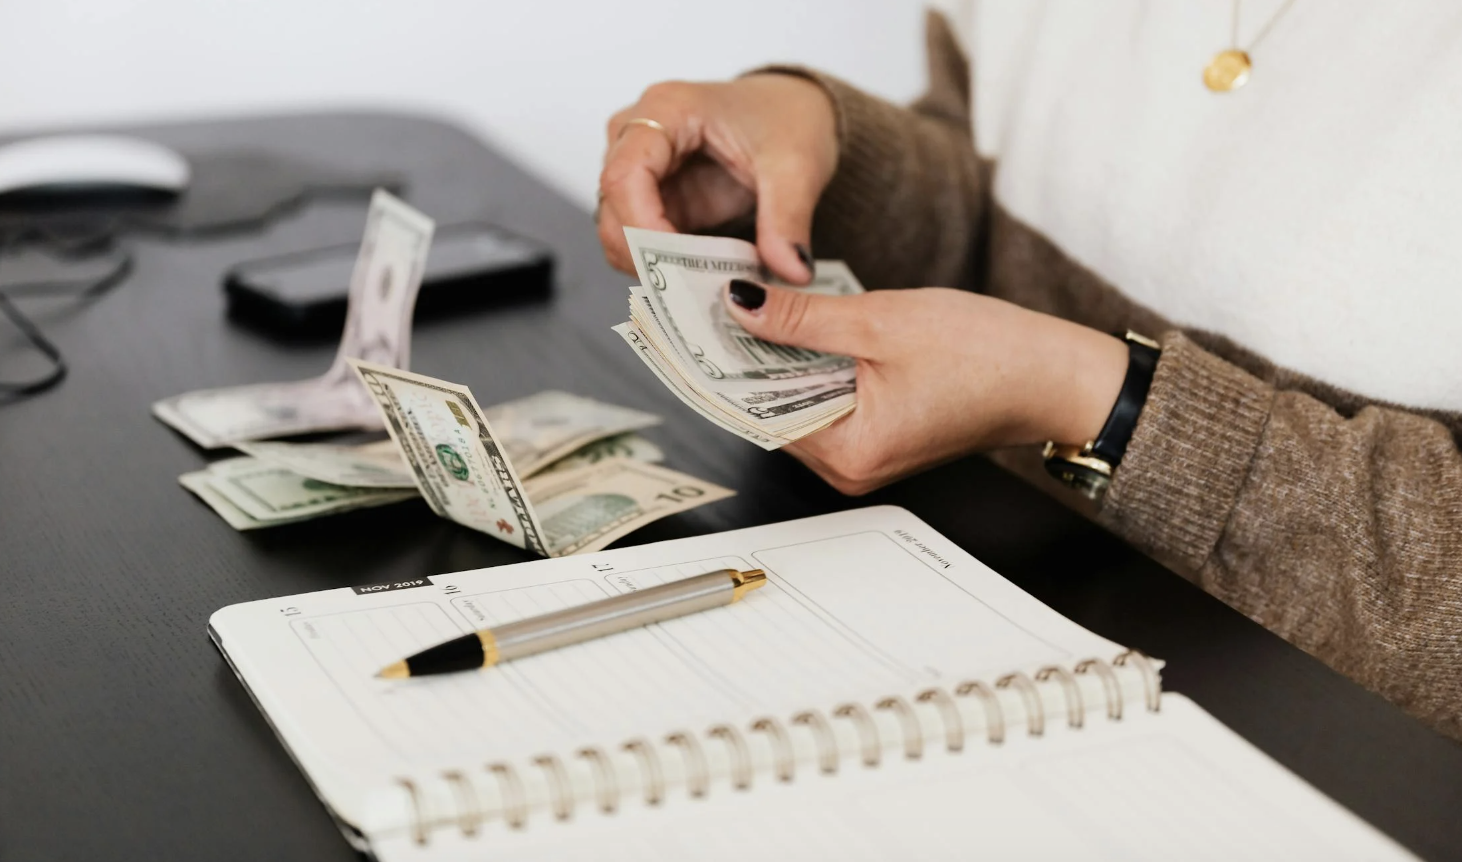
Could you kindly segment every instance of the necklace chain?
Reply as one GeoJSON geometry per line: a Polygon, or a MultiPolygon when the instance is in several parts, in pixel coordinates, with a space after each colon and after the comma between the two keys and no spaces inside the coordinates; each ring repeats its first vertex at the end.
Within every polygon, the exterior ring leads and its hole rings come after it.
{"type": "MultiPolygon", "coordinates": [[[[1251,42],[1245,50],[1247,52],[1255,50],[1259,44],[1272,30],[1293,4],[1296,0],[1287,0],[1269,20],[1251,42]]],[[[1230,44],[1236,51],[1238,47],[1238,36],[1241,0],[1234,0],[1232,9],[1231,24],[1231,35],[1230,44]]]]}

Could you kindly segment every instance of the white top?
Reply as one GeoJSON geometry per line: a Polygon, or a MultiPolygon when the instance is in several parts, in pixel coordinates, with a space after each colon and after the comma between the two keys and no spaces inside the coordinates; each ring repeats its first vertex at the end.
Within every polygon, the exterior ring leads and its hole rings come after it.
{"type": "MultiPolygon", "coordinates": [[[[1423,408],[1462,408],[1462,4],[1424,0],[1296,0],[1251,53],[1254,73],[1245,88],[1213,94],[1202,85],[1201,72],[1214,53],[1229,46],[1234,5],[1228,0],[1153,3],[1140,0],[984,0],[963,17],[973,65],[977,149],[997,161],[993,194],[1006,209],[1133,299],[1180,324],[1218,332],[1280,364],[1372,398],[1423,408]]],[[[1247,0],[1240,7],[1238,46],[1244,49],[1283,6],[1283,0],[1247,0]]]]}

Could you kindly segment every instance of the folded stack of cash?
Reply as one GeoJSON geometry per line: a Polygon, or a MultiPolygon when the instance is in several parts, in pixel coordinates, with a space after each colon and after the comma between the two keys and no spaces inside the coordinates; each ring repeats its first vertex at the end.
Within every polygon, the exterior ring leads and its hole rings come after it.
{"type": "MultiPolygon", "coordinates": [[[[851,358],[768,342],[751,336],[728,315],[721,298],[724,285],[732,278],[769,280],[753,245],[736,239],[681,235],[626,228],[627,239],[641,284],[631,287],[629,321],[614,328],[653,372],[681,400],[711,422],[766,449],[775,449],[827,426],[855,408],[855,364],[851,358]]],[[[817,261],[813,284],[799,289],[828,295],[851,295],[865,290],[841,261],[817,261]]]]}
{"type": "Polygon", "coordinates": [[[466,388],[385,367],[362,365],[361,373],[378,396],[393,438],[364,444],[241,442],[233,444],[248,456],[214,462],[205,470],[184,475],[179,481],[238,530],[258,529],[424,496],[438,514],[550,557],[595,550],[661,517],[730,496],[734,492],[657,465],[663,453],[634,431],[659,423],[655,415],[551,390],[482,410],[466,388]]]}

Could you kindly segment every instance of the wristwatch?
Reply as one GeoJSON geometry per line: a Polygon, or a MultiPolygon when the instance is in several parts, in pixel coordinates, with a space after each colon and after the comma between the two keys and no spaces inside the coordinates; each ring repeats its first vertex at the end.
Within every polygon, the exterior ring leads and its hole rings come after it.
{"type": "Polygon", "coordinates": [[[1084,445],[1063,444],[1048,440],[1043,451],[1045,469],[1055,478],[1090,499],[1100,501],[1110,485],[1114,473],[1123,457],[1146,400],[1160,353],[1160,344],[1129,330],[1120,336],[1129,348],[1129,363],[1119,395],[1098,436],[1084,445]]]}

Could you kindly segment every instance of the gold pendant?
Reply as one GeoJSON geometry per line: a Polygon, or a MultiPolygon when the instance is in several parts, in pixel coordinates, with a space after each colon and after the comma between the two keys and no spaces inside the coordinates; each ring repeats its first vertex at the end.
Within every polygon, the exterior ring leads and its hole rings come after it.
{"type": "Polygon", "coordinates": [[[1252,66],[1248,53],[1235,49],[1229,49],[1216,54],[1204,70],[1203,79],[1205,86],[1210,90],[1216,92],[1228,92],[1241,88],[1249,79],[1252,66]]]}

